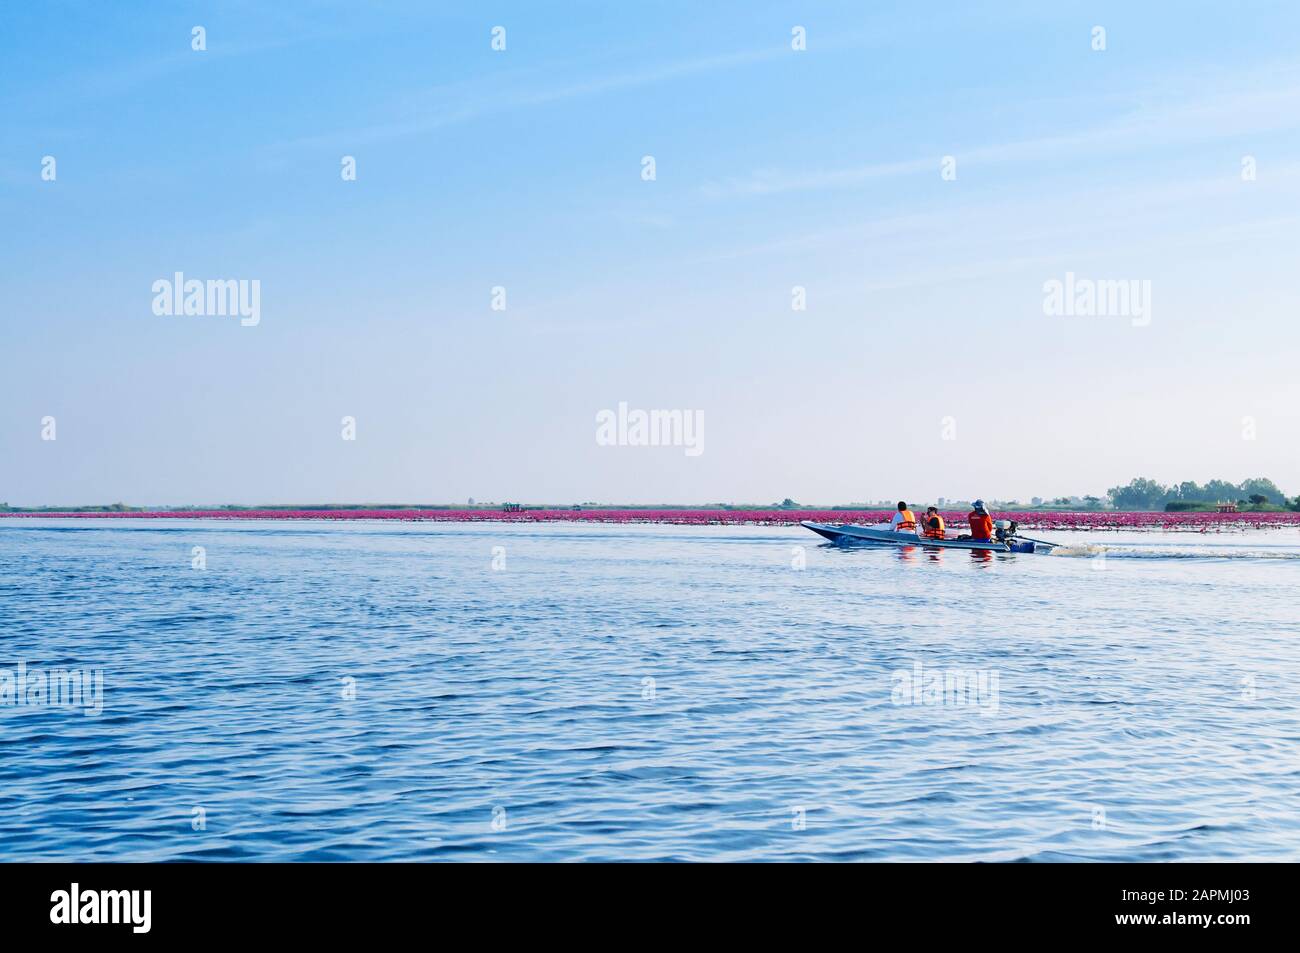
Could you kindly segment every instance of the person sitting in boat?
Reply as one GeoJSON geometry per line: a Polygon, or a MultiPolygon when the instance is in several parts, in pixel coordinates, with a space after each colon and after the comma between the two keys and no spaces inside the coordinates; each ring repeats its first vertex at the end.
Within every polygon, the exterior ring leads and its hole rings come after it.
{"type": "Polygon", "coordinates": [[[935,539],[943,539],[945,534],[945,522],[935,506],[928,506],[922,524],[924,537],[935,539]]]}
{"type": "Polygon", "coordinates": [[[916,532],[916,519],[914,514],[908,507],[906,501],[899,501],[896,512],[890,522],[890,530],[895,531],[916,532]]]}
{"type": "Polygon", "coordinates": [[[976,500],[973,505],[973,511],[967,516],[970,529],[970,538],[979,541],[990,541],[993,537],[993,521],[982,500],[976,500]]]}

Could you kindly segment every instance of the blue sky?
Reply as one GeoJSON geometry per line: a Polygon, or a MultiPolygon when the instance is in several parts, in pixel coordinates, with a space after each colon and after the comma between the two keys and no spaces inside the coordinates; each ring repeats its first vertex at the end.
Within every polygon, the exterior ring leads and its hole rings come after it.
{"type": "Polygon", "coordinates": [[[1263,475],[1300,494],[1297,243],[1300,233],[1300,11],[1294,4],[906,3],[145,3],[84,3],[7,6],[0,15],[0,254],[0,500],[17,504],[491,500],[681,502],[1028,496],[1096,492],[1140,474],[1165,481],[1263,475]],[[261,281],[261,322],[153,314],[151,283],[180,271],[188,277],[261,281]],[[705,450],[596,445],[595,415],[618,404],[702,412],[705,450]],[[1150,281],[1150,318],[1044,315],[1043,284],[1069,272],[1088,279],[1150,281]],[[807,50],[790,49],[791,27],[806,27],[807,50]],[[357,181],[341,180],[342,156],[356,157],[357,181]],[[340,439],[341,417],[356,417],[357,440],[340,439]],[[792,287],[807,288],[807,311],[791,310],[792,287]],[[507,288],[507,310],[490,309],[492,287],[507,288]],[[57,419],[57,440],[41,440],[43,417],[57,419]],[[206,51],[191,50],[193,26],[206,28],[206,51]],[[495,25],[506,27],[506,51],[490,49],[495,25]],[[41,180],[45,155],[56,157],[57,179],[41,180]],[[656,180],[641,178],[644,155],[656,158],[656,180]],[[943,156],[956,158],[956,179],[940,176],[943,156]],[[1106,28],[1106,50],[1091,49],[1096,25],[1106,28]]]}

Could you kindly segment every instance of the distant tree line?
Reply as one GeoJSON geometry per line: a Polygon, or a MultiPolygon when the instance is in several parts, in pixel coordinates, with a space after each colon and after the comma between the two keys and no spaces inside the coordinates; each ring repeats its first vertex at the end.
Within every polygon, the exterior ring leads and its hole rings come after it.
{"type": "Polygon", "coordinates": [[[1147,478],[1135,478],[1128,485],[1108,489],[1108,499],[1117,510],[1160,510],[1171,504],[1185,504],[1248,503],[1254,505],[1274,504],[1283,506],[1292,505],[1285,495],[1271,480],[1264,478],[1251,478],[1238,483],[1215,479],[1203,485],[1190,481],[1167,486],[1147,478]]]}

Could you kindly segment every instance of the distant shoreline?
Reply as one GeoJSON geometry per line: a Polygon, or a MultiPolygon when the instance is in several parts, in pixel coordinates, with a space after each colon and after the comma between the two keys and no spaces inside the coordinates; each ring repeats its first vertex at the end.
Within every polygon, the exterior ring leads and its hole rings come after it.
{"type": "MultiPolygon", "coordinates": [[[[504,511],[497,509],[388,509],[318,509],[296,508],[118,511],[0,511],[0,519],[45,519],[312,520],[328,521],[369,520],[464,523],[480,522],[529,523],[543,522],[693,525],[796,525],[802,520],[832,523],[872,524],[890,519],[890,510],[641,508],[545,508],[504,511]]],[[[1258,528],[1300,527],[1300,512],[1250,512],[1228,513],[1141,511],[994,511],[995,517],[1013,519],[1025,529],[1091,530],[1166,529],[1201,531],[1258,528]]],[[[955,528],[967,525],[965,512],[942,511],[946,522],[955,528]]]]}

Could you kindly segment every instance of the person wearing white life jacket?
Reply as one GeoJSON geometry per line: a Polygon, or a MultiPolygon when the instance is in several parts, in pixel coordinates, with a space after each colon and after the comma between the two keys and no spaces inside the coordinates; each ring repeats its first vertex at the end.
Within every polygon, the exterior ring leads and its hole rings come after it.
{"type": "Polygon", "coordinates": [[[897,532],[915,532],[917,525],[915,515],[908,507],[905,501],[899,501],[896,512],[890,522],[890,530],[897,532]]]}

